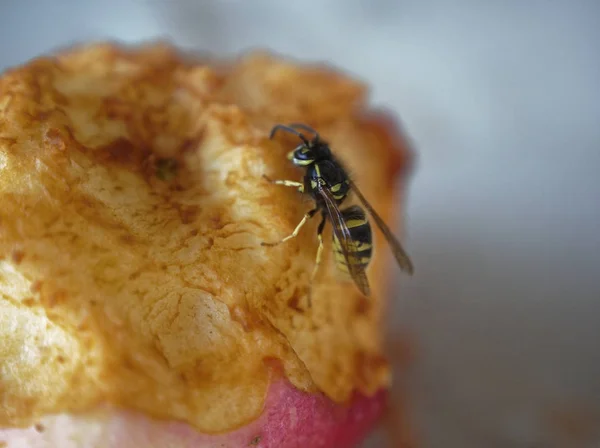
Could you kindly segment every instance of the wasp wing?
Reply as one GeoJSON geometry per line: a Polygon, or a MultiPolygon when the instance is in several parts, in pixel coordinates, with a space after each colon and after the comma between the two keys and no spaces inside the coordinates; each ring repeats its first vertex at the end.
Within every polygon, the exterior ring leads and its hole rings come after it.
{"type": "Polygon", "coordinates": [[[317,191],[325,204],[328,216],[332,224],[333,231],[336,238],[339,242],[349,272],[352,278],[361,292],[366,296],[370,296],[370,288],[364,267],[360,264],[360,260],[356,256],[351,247],[353,243],[350,232],[337,205],[335,200],[327,189],[319,184],[317,191]]]}
{"type": "Polygon", "coordinates": [[[394,255],[401,269],[412,275],[414,271],[413,265],[408,255],[405,251],[400,243],[390,230],[381,217],[376,212],[356,186],[353,181],[349,179],[349,184],[354,193],[355,193],[374,220],[384,235],[393,252],[394,255]]]}

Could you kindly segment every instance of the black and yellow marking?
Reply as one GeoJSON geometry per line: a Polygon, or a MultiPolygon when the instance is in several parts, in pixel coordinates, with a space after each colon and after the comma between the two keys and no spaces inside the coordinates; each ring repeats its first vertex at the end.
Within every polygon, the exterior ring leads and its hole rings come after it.
{"type": "Polygon", "coordinates": [[[331,192],[334,193],[338,193],[343,185],[343,183],[338,183],[330,187],[331,192]]]}
{"type": "MultiPolygon", "coordinates": [[[[372,234],[371,227],[363,209],[358,206],[352,206],[340,211],[351,236],[351,241],[347,246],[350,256],[350,262],[359,265],[362,269],[366,269],[372,258],[372,234]]],[[[335,259],[337,266],[342,272],[349,273],[349,269],[340,242],[334,234],[333,237],[333,243],[335,259]]]]}
{"type": "Polygon", "coordinates": [[[348,183],[349,182],[345,181],[332,185],[330,188],[333,197],[336,201],[340,201],[342,200],[347,196],[348,192],[348,183]]]}
{"type": "Polygon", "coordinates": [[[294,164],[298,166],[306,166],[310,165],[314,163],[314,160],[312,159],[307,159],[305,160],[294,158],[293,161],[294,164]]]}
{"type": "Polygon", "coordinates": [[[312,152],[311,149],[305,146],[300,146],[293,151],[289,152],[287,156],[288,160],[291,160],[296,166],[305,167],[312,165],[316,161],[312,152]]]}

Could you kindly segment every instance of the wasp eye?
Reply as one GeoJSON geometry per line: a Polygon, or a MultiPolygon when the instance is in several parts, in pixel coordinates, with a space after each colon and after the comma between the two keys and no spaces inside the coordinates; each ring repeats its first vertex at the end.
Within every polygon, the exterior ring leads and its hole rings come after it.
{"type": "Polygon", "coordinates": [[[310,150],[308,148],[302,147],[303,148],[296,149],[294,155],[294,157],[301,160],[305,160],[311,158],[312,155],[310,150]]]}

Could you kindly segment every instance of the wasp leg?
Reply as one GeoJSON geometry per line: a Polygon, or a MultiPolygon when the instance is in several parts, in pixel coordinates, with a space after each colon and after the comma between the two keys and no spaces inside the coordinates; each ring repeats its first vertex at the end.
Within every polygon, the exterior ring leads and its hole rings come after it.
{"type": "Polygon", "coordinates": [[[315,264],[312,273],[310,283],[310,287],[308,297],[308,307],[310,308],[312,305],[312,294],[311,296],[312,289],[312,285],[316,276],[319,267],[321,263],[322,256],[322,252],[324,247],[322,234],[323,234],[324,227],[326,223],[326,218],[324,215],[321,222],[318,227],[317,232],[317,236],[319,244],[317,251],[315,264]]]}
{"type": "Polygon", "coordinates": [[[324,248],[323,240],[323,236],[322,236],[326,220],[325,216],[323,216],[322,220],[318,227],[317,232],[317,236],[319,244],[317,251],[316,260],[311,277],[311,284],[314,279],[316,275],[321,262],[323,248],[324,248]]]}
{"type": "Polygon", "coordinates": [[[264,178],[271,183],[290,187],[294,187],[297,188],[302,194],[304,191],[304,184],[301,182],[294,181],[288,180],[274,180],[265,175],[263,175],[264,178]]]}
{"type": "Polygon", "coordinates": [[[292,233],[279,241],[272,243],[262,242],[261,245],[264,246],[275,246],[285,242],[297,236],[301,228],[305,225],[308,220],[314,216],[318,209],[313,209],[305,214],[301,221],[296,227],[292,233]]]}

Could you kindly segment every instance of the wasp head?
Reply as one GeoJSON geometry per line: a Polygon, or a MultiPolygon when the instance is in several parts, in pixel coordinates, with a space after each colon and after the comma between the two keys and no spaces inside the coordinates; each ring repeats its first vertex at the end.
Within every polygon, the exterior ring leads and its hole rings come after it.
{"type": "Polygon", "coordinates": [[[327,143],[314,139],[305,143],[301,144],[292,151],[288,153],[287,157],[297,166],[305,167],[317,162],[330,159],[331,157],[331,153],[327,143]]]}
{"type": "Polygon", "coordinates": [[[274,126],[271,131],[270,138],[273,138],[277,131],[282,131],[294,134],[303,142],[292,151],[288,153],[287,158],[293,162],[296,166],[306,167],[314,163],[321,161],[326,160],[331,158],[331,153],[329,147],[325,142],[321,140],[319,134],[312,128],[303,124],[297,123],[293,123],[288,126],[280,124],[274,126]],[[313,134],[312,138],[308,138],[302,133],[297,130],[300,129],[313,134]]]}

